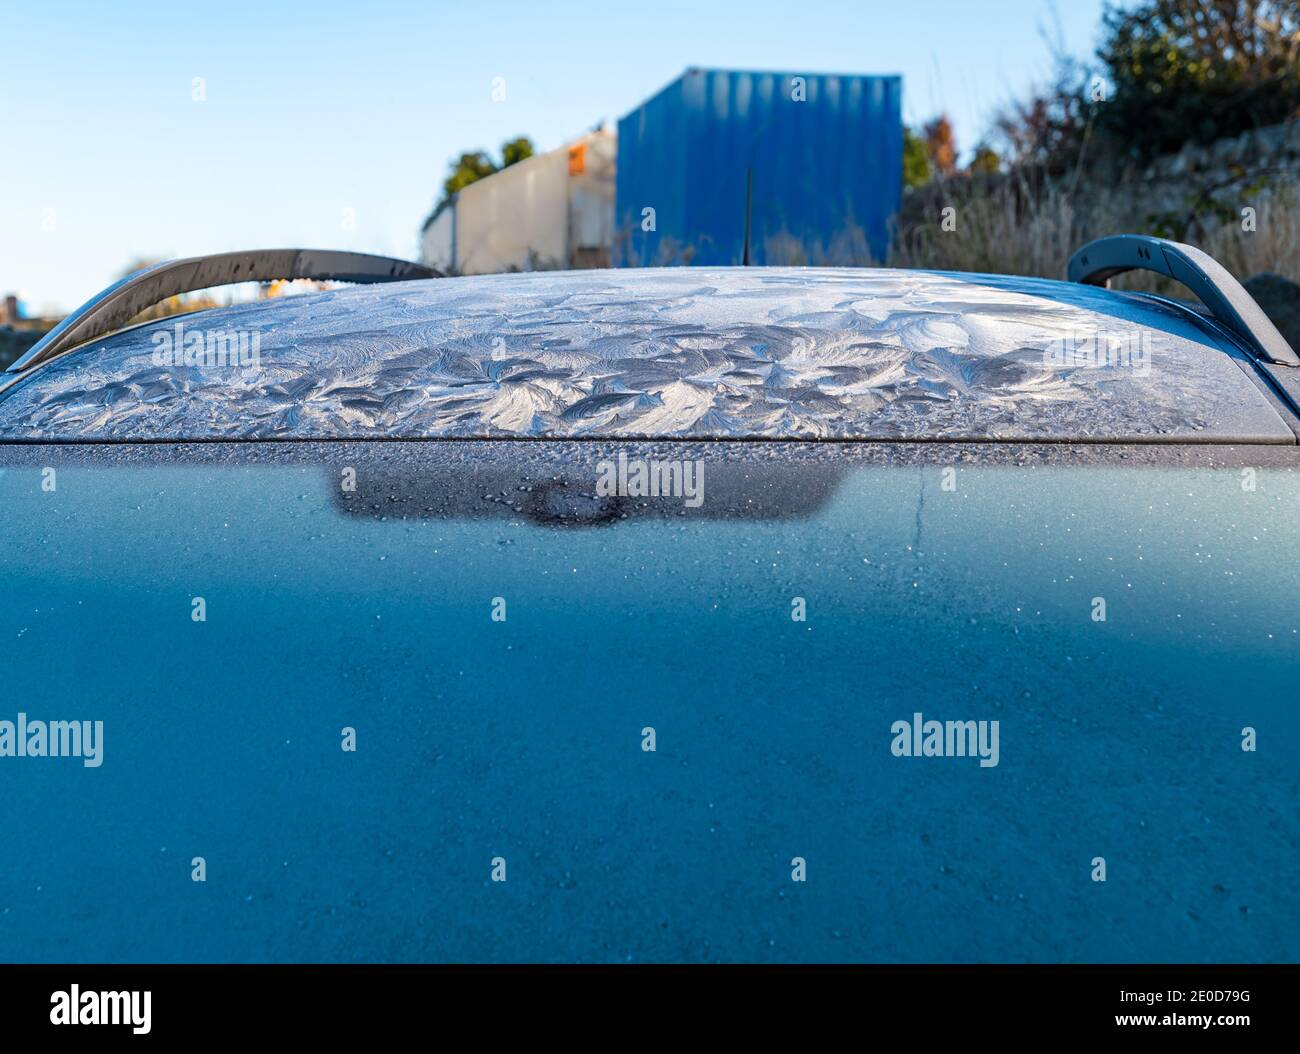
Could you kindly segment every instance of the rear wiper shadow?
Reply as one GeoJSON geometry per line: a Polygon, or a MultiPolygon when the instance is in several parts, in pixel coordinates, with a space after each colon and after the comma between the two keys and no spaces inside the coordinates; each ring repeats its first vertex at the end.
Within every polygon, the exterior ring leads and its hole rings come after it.
{"type": "Polygon", "coordinates": [[[703,518],[711,520],[779,521],[812,517],[828,504],[848,470],[843,465],[729,457],[723,447],[700,443],[678,453],[669,443],[655,449],[643,444],[580,444],[544,452],[532,444],[516,446],[513,457],[402,465],[363,463],[341,483],[338,468],[329,469],[333,503],[345,515],[378,519],[450,519],[521,518],[539,526],[591,528],[637,519],[703,518]]]}

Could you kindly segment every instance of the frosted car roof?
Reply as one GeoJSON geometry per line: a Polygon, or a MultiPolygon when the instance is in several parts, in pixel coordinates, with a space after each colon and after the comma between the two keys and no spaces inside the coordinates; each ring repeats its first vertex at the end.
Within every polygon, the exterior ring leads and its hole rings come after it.
{"type": "Polygon", "coordinates": [[[403,282],[254,302],[149,323],[79,347],[35,369],[0,396],[0,440],[125,440],[523,437],[989,440],[1217,441],[1294,443],[1296,437],[1243,367],[1246,357],[1177,308],[1135,295],[1049,280],[876,269],[685,268],[516,274],[403,282]],[[210,354],[232,338],[243,358],[210,354]],[[204,355],[185,357],[194,340],[206,342],[204,355]]]}

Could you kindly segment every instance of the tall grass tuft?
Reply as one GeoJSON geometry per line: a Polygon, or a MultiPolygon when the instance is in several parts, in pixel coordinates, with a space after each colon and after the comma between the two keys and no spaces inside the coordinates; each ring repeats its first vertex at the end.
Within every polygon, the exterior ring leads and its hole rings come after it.
{"type": "MultiPolygon", "coordinates": [[[[1300,282],[1300,181],[1281,181],[1242,200],[1255,210],[1254,230],[1246,230],[1238,209],[1213,206],[1180,218],[1180,230],[1170,231],[1168,215],[1153,214],[1145,205],[1141,181],[1122,181],[1106,187],[1053,182],[1032,186],[1013,175],[999,181],[973,182],[929,188],[924,201],[896,226],[888,261],[889,266],[1062,278],[1070,254],[1090,240],[1112,234],[1131,233],[1172,237],[1192,243],[1214,256],[1241,281],[1266,270],[1300,282]],[[955,211],[955,230],[941,229],[941,210],[947,197],[955,211]]],[[[1134,272],[1117,278],[1115,286],[1179,295],[1180,286],[1150,273],[1134,272]]]]}

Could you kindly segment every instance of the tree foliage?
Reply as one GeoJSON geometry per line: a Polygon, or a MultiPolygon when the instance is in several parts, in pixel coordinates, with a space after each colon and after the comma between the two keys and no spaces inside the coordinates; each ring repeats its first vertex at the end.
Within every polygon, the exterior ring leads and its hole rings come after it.
{"type": "Polygon", "coordinates": [[[953,126],[946,114],[940,114],[925,125],[923,131],[926,152],[933,170],[941,177],[950,175],[956,170],[957,148],[953,126]]]}
{"type": "Polygon", "coordinates": [[[509,166],[533,156],[534,148],[532,141],[527,136],[519,136],[503,144],[502,149],[503,168],[509,166]]]}
{"type": "Polygon", "coordinates": [[[1179,149],[1187,141],[1204,143],[1289,119],[1300,110],[1300,5],[1293,0],[1150,0],[1134,9],[1109,8],[1104,16],[1105,40],[1098,54],[1111,84],[1113,96],[1097,113],[1097,131],[1123,152],[1139,158],[1179,149]]]}
{"type": "Polygon", "coordinates": [[[449,198],[467,186],[498,171],[498,167],[485,151],[479,150],[461,154],[450,166],[450,171],[443,185],[444,197],[449,198]]]}
{"type": "Polygon", "coordinates": [[[1300,5],[1294,0],[1143,0],[1135,5],[1108,6],[1103,17],[1103,38],[1093,67],[1058,56],[1056,77],[1048,89],[1001,115],[997,128],[1015,162],[1055,173],[1075,169],[1088,161],[1144,162],[1159,154],[1177,151],[1188,141],[1204,143],[1300,115],[1300,5]]]}
{"type": "Polygon", "coordinates": [[[911,128],[904,125],[903,132],[903,184],[906,189],[913,189],[929,183],[932,173],[929,157],[924,139],[911,128]]]}
{"type": "Polygon", "coordinates": [[[1001,159],[997,152],[986,142],[981,142],[976,146],[970,163],[968,167],[971,173],[990,175],[1001,170],[1001,159]]]}

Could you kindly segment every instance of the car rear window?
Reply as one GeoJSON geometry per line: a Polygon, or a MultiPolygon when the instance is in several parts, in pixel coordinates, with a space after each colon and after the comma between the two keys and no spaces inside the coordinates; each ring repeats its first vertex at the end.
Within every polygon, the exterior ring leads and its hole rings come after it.
{"type": "Polygon", "coordinates": [[[0,613],[9,712],[104,719],[103,766],[0,764],[0,820],[7,842],[0,883],[6,942],[50,960],[272,960],[473,958],[671,960],[688,950],[716,958],[984,960],[1054,960],[1066,946],[1079,961],[1176,960],[1191,947],[1206,961],[1288,959],[1300,940],[1295,681],[1300,642],[1300,475],[1284,449],[1253,448],[1274,463],[1149,464],[1154,448],[1101,462],[1045,447],[1031,465],[964,463],[931,444],[933,463],[871,462],[862,445],[632,444],[466,443],[277,446],[298,462],[182,461],[169,447],[0,451],[8,539],[0,554],[6,601],[0,613]],[[696,462],[703,491],[589,507],[602,464],[681,460],[696,462]],[[895,756],[892,728],[921,720],[998,722],[997,758],[895,756]],[[37,890],[61,904],[99,880],[84,862],[130,855],[141,880],[113,884],[113,911],[51,912],[37,890]],[[196,896],[189,881],[146,881],[200,850],[221,864],[220,896],[196,896]],[[520,861],[506,900],[485,876],[494,854],[520,861]],[[1102,911],[1086,874],[1099,852],[1115,863],[1102,911]],[[807,888],[788,893],[792,855],[819,869],[807,888]],[[355,729],[359,751],[340,753],[340,728],[355,729]],[[1245,728],[1259,730],[1259,752],[1242,752],[1245,728]],[[51,837],[76,817],[77,837],[51,837]]]}

